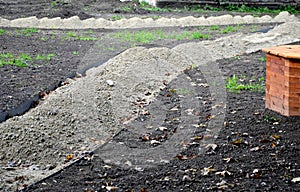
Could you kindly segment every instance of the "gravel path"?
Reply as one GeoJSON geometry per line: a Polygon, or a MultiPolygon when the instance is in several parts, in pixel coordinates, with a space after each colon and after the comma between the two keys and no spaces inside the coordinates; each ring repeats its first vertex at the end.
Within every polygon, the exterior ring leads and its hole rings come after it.
{"type": "MultiPolygon", "coordinates": [[[[192,18],[151,20],[146,18],[142,24],[139,18],[118,21],[104,25],[95,23],[103,19],[82,21],[74,17],[66,20],[54,19],[49,20],[45,19],[38,20],[38,24],[34,22],[35,18],[28,18],[11,21],[0,19],[0,26],[20,26],[25,27],[36,26],[44,28],[56,26],[70,28],[82,28],[97,27],[110,28],[167,26],[171,25],[188,26],[205,24],[206,25],[217,25],[223,22],[227,24],[233,24],[239,22],[245,22],[248,18],[250,22],[285,22],[267,33],[255,33],[251,35],[239,34],[216,40],[182,44],[172,49],[161,47],[150,48],[140,47],[132,48],[111,59],[105,64],[87,71],[86,76],[73,80],[69,79],[67,84],[45,97],[42,103],[22,116],[12,118],[0,124],[0,162],[1,166],[0,173],[0,189],[8,191],[19,187],[15,177],[26,174],[26,183],[32,183],[62,168],[70,163],[65,160],[68,155],[73,155],[72,161],[76,160],[83,154],[96,148],[119,131],[121,126],[129,122],[144,111],[137,107],[134,103],[143,101],[146,105],[153,101],[157,94],[166,84],[180,75],[184,69],[192,65],[203,66],[207,63],[218,59],[232,57],[246,52],[250,53],[259,50],[264,47],[274,46],[299,41],[300,27],[299,19],[284,12],[273,19],[268,16],[256,18],[250,16],[238,17],[223,16],[205,19],[202,24],[199,19],[192,18]]],[[[207,76],[207,81],[212,81],[213,74],[207,76]]],[[[207,68],[203,70],[217,71],[217,68],[207,68]]],[[[215,102],[222,102],[221,97],[215,102]]],[[[222,118],[220,111],[215,111],[222,118]]],[[[210,92],[218,92],[217,89],[210,92]]]]}

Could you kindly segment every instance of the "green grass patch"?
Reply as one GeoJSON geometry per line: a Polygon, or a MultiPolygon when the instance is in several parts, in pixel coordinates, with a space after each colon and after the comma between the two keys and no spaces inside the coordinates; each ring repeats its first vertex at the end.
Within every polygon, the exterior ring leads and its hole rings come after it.
{"type": "Polygon", "coordinates": [[[120,9],[125,12],[130,12],[131,11],[131,7],[130,6],[126,6],[120,9]]]}
{"type": "Polygon", "coordinates": [[[246,81],[246,77],[245,75],[241,75],[239,79],[238,76],[234,75],[233,76],[227,79],[226,89],[230,90],[228,91],[230,92],[239,93],[244,90],[256,91],[260,92],[264,90],[264,77],[259,78],[257,82],[254,81],[254,80],[247,82],[246,81]]]}
{"type": "Polygon", "coordinates": [[[128,42],[139,43],[146,44],[152,42],[157,39],[162,38],[162,34],[163,34],[162,30],[158,30],[153,32],[149,31],[146,31],[130,32],[129,31],[121,32],[116,33],[115,37],[122,40],[123,41],[128,42]]]}
{"type": "MultiPolygon", "coordinates": [[[[287,11],[292,14],[299,14],[299,9],[295,6],[280,6],[279,8],[275,9],[271,9],[266,7],[258,6],[236,5],[228,3],[222,6],[214,6],[208,5],[202,6],[198,5],[192,6],[185,6],[182,8],[174,8],[176,9],[166,7],[162,8],[155,7],[148,4],[148,3],[144,1],[140,3],[141,10],[142,9],[152,12],[188,12],[190,11],[200,13],[204,13],[208,11],[218,12],[221,11],[230,11],[237,12],[250,13],[254,15],[254,16],[258,16],[260,14],[277,14],[283,11],[287,11]]],[[[122,10],[126,12],[128,12],[131,10],[130,7],[123,7],[122,10]]]]}
{"type": "Polygon", "coordinates": [[[222,35],[223,34],[226,34],[232,32],[236,32],[237,30],[237,28],[232,26],[227,26],[226,28],[221,30],[222,35]]]}
{"type": "MultiPolygon", "coordinates": [[[[68,32],[67,35],[67,37],[63,39],[76,39],[82,41],[94,41],[98,40],[98,38],[89,36],[82,36],[78,35],[74,32],[70,31],[72,32],[68,32]]],[[[89,34],[95,33],[92,31],[88,31],[89,34]]]]}
{"type": "Polygon", "coordinates": [[[26,67],[33,63],[34,61],[43,60],[47,60],[47,61],[51,60],[51,58],[55,56],[55,54],[39,55],[38,55],[35,57],[33,57],[27,54],[23,53],[22,53],[19,55],[15,55],[11,53],[0,53],[0,67],[4,66],[5,65],[11,65],[19,67],[26,67]]]}
{"type": "Polygon", "coordinates": [[[77,38],[77,40],[86,41],[94,41],[98,40],[98,38],[86,36],[77,36],[76,40],[77,38]]]}
{"type": "Polygon", "coordinates": [[[26,36],[30,36],[34,33],[38,33],[38,29],[34,28],[25,28],[27,29],[22,29],[21,31],[22,35],[26,36]]]}
{"type": "Polygon", "coordinates": [[[124,31],[116,33],[114,37],[120,39],[125,42],[129,42],[142,44],[146,44],[151,43],[156,40],[163,39],[185,40],[200,39],[209,39],[211,35],[207,34],[203,34],[199,31],[185,31],[181,33],[176,34],[166,33],[161,30],[151,31],[147,31],[143,30],[143,31],[132,32],[128,31],[124,31]]]}
{"type": "Polygon", "coordinates": [[[113,17],[112,15],[112,20],[115,21],[120,20],[126,17],[123,16],[115,15],[113,17]]]}
{"type": "Polygon", "coordinates": [[[160,8],[152,6],[146,2],[144,1],[143,0],[140,4],[142,10],[143,9],[147,11],[158,12],[167,12],[171,11],[171,9],[165,8],[160,8]]]}
{"type": "Polygon", "coordinates": [[[200,32],[192,32],[191,35],[191,39],[209,39],[210,37],[211,36],[207,34],[203,34],[200,32]]]}
{"type": "Polygon", "coordinates": [[[21,55],[17,56],[16,56],[11,53],[0,53],[0,67],[2,67],[4,65],[12,65],[20,67],[27,67],[29,63],[30,62],[32,61],[32,57],[26,54],[22,53],[21,55]]]}
{"type": "Polygon", "coordinates": [[[74,32],[68,32],[67,35],[69,37],[76,37],[76,33],[74,32]]]}
{"type": "Polygon", "coordinates": [[[229,6],[225,6],[225,10],[239,12],[255,13],[256,14],[262,13],[277,14],[283,11],[287,11],[292,14],[298,14],[299,12],[299,10],[294,6],[281,6],[277,9],[270,9],[267,7],[257,7],[242,5],[227,5],[229,6]]]}
{"type": "Polygon", "coordinates": [[[219,30],[220,28],[220,26],[218,25],[212,25],[214,26],[210,26],[210,30],[213,31],[219,30]]]}

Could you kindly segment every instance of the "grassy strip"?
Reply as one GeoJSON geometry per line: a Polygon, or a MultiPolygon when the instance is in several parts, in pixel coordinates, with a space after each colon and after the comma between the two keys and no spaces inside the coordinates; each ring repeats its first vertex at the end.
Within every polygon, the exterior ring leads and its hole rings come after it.
{"type": "Polygon", "coordinates": [[[185,40],[198,39],[209,39],[211,35],[206,34],[202,34],[200,31],[192,32],[187,31],[177,34],[167,34],[162,31],[163,30],[150,31],[146,31],[142,30],[144,31],[133,32],[125,31],[119,32],[115,34],[115,38],[117,38],[121,40],[121,41],[145,44],[151,43],[156,40],[163,39],[169,39],[182,40],[187,39],[185,40]]]}
{"type": "MultiPolygon", "coordinates": [[[[218,7],[207,5],[203,6],[199,6],[199,5],[188,7],[190,6],[184,6],[184,7],[180,9],[176,8],[177,9],[173,9],[166,7],[167,8],[162,8],[154,7],[148,4],[148,3],[144,1],[140,3],[141,9],[143,9],[147,11],[158,12],[185,12],[190,11],[197,12],[216,11],[231,11],[249,13],[262,14],[260,13],[273,14],[278,14],[278,13],[283,11],[287,11],[292,14],[296,14],[300,13],[296,6],[289,6],[291,5],[285,6],[280,6],[279,8],[275,9],[270,9],[267,7],[261,7],[263,6],[258,7],[242,5],[234,5],[230,4],[223,6],[218,7]]],[[[130,7],[124,7],[123,11],[130,11],[130,7]]]]}
{"type": "Polygon", "coordinates": [[[0,53],[0,67],[1,67],[5,65],[11,65],[19,67],[27,67],[35,61],[41,60],[45,60],[49,61],[56,55],[54,54],[42,55],[38,55],[35,57],[33,57],[27,54],[23,53],[17,56],[11,53],[0,53]]]}

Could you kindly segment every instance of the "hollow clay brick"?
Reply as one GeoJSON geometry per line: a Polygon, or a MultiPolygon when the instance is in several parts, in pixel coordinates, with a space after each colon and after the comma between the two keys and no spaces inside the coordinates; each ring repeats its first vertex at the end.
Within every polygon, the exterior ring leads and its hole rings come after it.
{"type": "Polygon", "coordinates": [[[288,45],[286,46],[282,46],[274,47],[263,49],[264,52],[266,52],[266,86],[265,107],[282,114],[286,116],[300,116],[300,45],[288,45]]]}

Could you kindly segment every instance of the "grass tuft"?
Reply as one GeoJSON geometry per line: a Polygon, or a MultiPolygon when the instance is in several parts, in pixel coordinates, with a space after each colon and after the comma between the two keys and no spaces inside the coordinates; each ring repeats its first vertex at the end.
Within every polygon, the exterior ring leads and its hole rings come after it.
{"type": "Polygon", "coordinates": [[[242,83],[246,81],[246,76],[242,75],[239,79],[236,75],[231,76],[233,77],[227,79],[226,89],[230,90],[229,91],[229,92],[238,93],[243,90],[247,90],[261,92],[264,90],[264,77],[259,78],[257,82],[242,83]]]}

